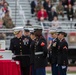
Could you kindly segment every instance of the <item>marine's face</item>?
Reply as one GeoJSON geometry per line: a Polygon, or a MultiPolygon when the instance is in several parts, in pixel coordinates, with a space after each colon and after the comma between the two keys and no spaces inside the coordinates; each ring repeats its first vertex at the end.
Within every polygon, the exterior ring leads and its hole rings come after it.
{"type": "Polygon", "coordinates": [[[19,38],[20,37],[22,36],[22,31],[20,31],[16,34],[14,35],[19,38]]]}
{"type": "Polygon", "coordinates": [[[33,41],[34,37],[35,39],[35,35],[32,35],[31,33],[30,37],[33,41]]]}
{"type": "Polygon", "coordinates": [[[30,34],[30,32],[24,32],[25,37],[26,36],[29,36],[30,34]]]}
{"type": "Polygon", "coordinates": [[[52,36],[52,38],[57,38],[57,34],[55,32],[52,36]]]}
{"type": "Polygon", "coordinates": [[[58,37],[58,39],[62,39],[64,36],[65,35],[59,34],[58,37]]]}

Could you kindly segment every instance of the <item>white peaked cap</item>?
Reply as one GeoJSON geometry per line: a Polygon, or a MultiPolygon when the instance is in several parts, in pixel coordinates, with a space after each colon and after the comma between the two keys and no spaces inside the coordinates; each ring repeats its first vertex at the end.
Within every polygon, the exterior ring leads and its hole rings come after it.
{"type": "Polygon", "coordinates": [[[23,27],[14,27],[13,30],[15,31],[19,31],[23,30],[23,27]]]}
{"type": "Polygon", "coordinates": [[[49,33],[53,32],[57,32],[58,31],[54,29],[50,29],[52,30],[49,30],[49,33]]]}

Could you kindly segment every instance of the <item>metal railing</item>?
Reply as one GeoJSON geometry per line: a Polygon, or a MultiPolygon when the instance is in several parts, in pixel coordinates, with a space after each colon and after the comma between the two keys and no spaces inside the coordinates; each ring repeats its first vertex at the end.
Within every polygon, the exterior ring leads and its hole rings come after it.
{"type": "MultiPolygon", "coordinates": [[[[73,22],[69,21],[65,22],[67,21],[62,21],[60,22],[55,23],[57,22],[40,22],[40,26],[36,25],[30,26],[25,26],[27,27],[23,26],[21,27],[25,28],[23,27],[28,28],[30,31],[32,29],[33,31],[33,29],[38,27],[42,27],[43,31],[49,30],[52,29],[60,30],[71,31],[76,31],[76,22],[71,21],[73,22]],[[58,24],[58,26],[56,28],[54,24],[58,24]]],[[[5,29],[0,29],[0,32],[10,33],[13,32],[13,29],[7,29],[3,28],[5,29]]]]}
{"type": "Polygon", "coordinates": [[[18,5],[19,9],[18,7],[19,12],[19,16],[20,15],[23,22],[23,27],[25,24],[26,19],[24,13],[24,12],[21,5],[19,4],[19,0],[17,0],[17,1],[16,5],[17,3],[16,8],[18,5]]]}
{"type": "Polygon", "coordinates": [[[40,22],[40,26],[41,25],[43,30],[58,29],[61,30],[75,30],[76,28],[76,22],[70,21],[57,21],[55,22],[40,22]]]}
{"type": "Polygon", "coordinates": [[[19,5],[20,9],[19,12],[23,21],[23,26],[25,26],[25,22],[27,21],[25,17],[25,15],[21,5],[19,5]]]}

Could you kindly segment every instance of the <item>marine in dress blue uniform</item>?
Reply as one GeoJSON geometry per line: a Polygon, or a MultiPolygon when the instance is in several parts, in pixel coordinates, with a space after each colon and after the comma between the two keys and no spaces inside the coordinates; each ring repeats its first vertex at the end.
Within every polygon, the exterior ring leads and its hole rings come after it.
{"type": "Polygon", "coordinates": [[[59,75],[67,75],[66,72],[67,74],[67,70],[68,60],[68,44],[66,40],[65,41],[65,37],[68,35],[64,32],[59,32],[58,35],[58,37],[60,41],[58,47],[58,67],[59,75]]]}
{"type": "Polygon", "coordinates": [[[31,49],[34,50],[34,62],[33,60],[34,67],[34,71],[33,75],[46,75],[45,67],[47,66],[47,45],[46,41],[42,35],[42,29],[38,28],[40,29],[36,28],[38,29],[34,29],[34,33],[36,38],[34,40],[32,46],[31,44],[31,49]]]}
{"type": "Polygon", "coordinates": [[[36,38],[34,32],[32,32],[31,31],[30,36],[32,40],[30,47],[31,55],[30,62],[31,60],[31,75],[35,75],[35,71],[34,64],[34,55],[35,57],[34,50],[35,40],[36,38]]]}
{"type": "Polygon", "coordinates": [[[58,75],[58,66],[57,59],[58,53],[57,55],[58,51],[58,47],[59,41],[57,37],[57,33],[56,30],[53,30],[50,32],[53,39],[52,42],[50,49],[51,47],[51,54],[52,52],[51,57],[51,63],[52,71],[52,75],[58,75]]]}
{"type": "Polygon", "coordinates": [[[22,75],[29,75],[29,71],[30,73],[28,66],[29,68],[30,62],[30,44],[31,42],[29,38],[24,36],[23,33],[22,29],[20,28],[15,28],[14,31],[15,37],[11,39],[10,44],[10,51],[11,49],[14,55],[13,59],[15,60],[19,60],[20,62],[21,69],[22,75]]]}

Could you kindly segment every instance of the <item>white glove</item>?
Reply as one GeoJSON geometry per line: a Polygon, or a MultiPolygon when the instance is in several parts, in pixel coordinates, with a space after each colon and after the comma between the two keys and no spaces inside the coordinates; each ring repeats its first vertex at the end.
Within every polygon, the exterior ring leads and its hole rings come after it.
{"type": "Polygon", "coordinates": [[[62,66],[62,69],[65,69],[66,67],[67,66],[62,66]]]}
{"type": "Polygon", "coordinates": [[[56,67],[58,67],[58,64],[56,64],[56,67]]]}

